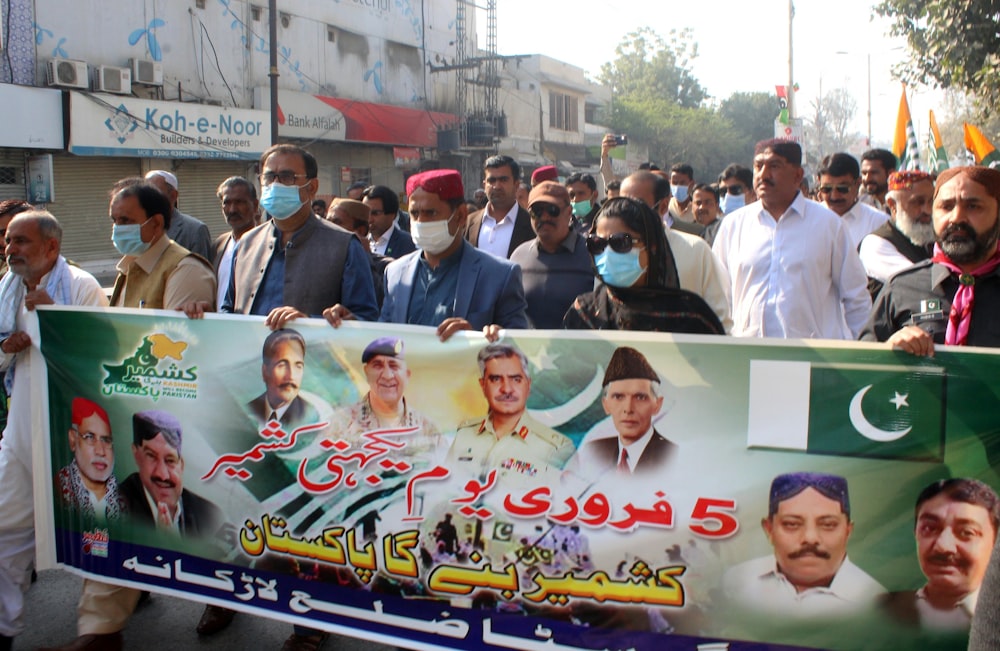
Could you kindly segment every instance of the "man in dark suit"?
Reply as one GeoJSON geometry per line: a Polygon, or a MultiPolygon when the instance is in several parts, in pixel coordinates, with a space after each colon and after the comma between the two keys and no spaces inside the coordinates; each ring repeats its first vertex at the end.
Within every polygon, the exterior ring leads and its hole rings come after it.
{"type": "Polygon", "coordinates": [[[375,185],[364,189],[362,201],[371,209],[368,219],[369,230],[368,235],[371,251],[379,255],[395,259],[417,250],[410,234],[396,223],[399,212],[399,199],[389,186],[375,185]]]}
{"type": "Polygon", "coordinates": [[[660,392],[660,381],[656,372],[640,352],[632,347],[619,347],[614,353],[608,365],[603,381],[604,391],[602,403],[606,414],[611,417],[619,436],[594,440],[587,443],[581,452],[586,465],[594,476],[612,471],[626,477],[663,471],[676,453],[677,445],[661,435],[652,425],[652,419],[660,411],[664,399],[660,392]]]}
{"type": "Polygon", "coordinates": [[[305,341],[301,334],[291,328],[272,331],[265,340],[262,350],[262,378],[266,387],[265,392],[248,403],[247,408],[256,419],[260,428],[272,420],[279,422],[287,432],[301,425],[319,422],[319,414],[317,408],[299,393],[304,372],[305,341]]]}
{"type": "Polygon", "coordinates": [[[501,258],[507,259],[519,245],[534,238],[535,234],[532,228],[528,211],[520,207],[515,200],[521,172],[519,164],[510,156],[498,155],[485,160],[484,185],[489,200],[485,208],[469,215],[464,237],[475,247],[501,258]]]}
{"type": "Polygon", "coordinates": [[[213,266],[218,281],[216,307],[221,306],[229,285],[234,249],[242,235],[260,223],[259,206],[255,186],[244,177],[232,176],[223,181],[217,189],[217,196],[221,203],[221,208],[230,230],[217,237],[213,244],[213,266]]]}
{"type": "MultiPolygon", "coordinates": [[[[488,326],[493,332],[500,328],[528,328],[526,305],[519,266],[475,249],[462,237],[467,219],[461,175],[455,170],[430,170],[411,176],[407,183],[414,241],[420,249],[389,264],[385,271],[386,293],[379,320],[383,322],[436,326],[439,338],[446,340],[459,330],[482,330],[488,326]]],[[[334,327],[355,316],[344,306],[339,304],[324,310],[323,315],[334,327]]]]}
{"type": "Polygon", "coordinates": [[[129,515],[138,522],[187,536],[210,537],[218,533],[224,522],[223,511],[213,503],[183,488],[182,427],[173,415],[163,411],[151,410],[133,414],[133,439],[132,450],[138,471],[128,476],[119,486],[119,492],[129,515]],[[151,510],[154,503],[156,511],[151,510]]]}

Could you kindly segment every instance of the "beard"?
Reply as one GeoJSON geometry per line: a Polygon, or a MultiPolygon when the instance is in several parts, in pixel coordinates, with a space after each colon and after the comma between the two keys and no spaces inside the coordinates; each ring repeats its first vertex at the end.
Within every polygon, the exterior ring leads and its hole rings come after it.
{"type": "Polygon", "coordinates": [[[956,224],[948,227],[937,239],[938,244],[946,255],[956,264],[969,264],[985,260],[992,256],[996,250],[998,238],[1000,234],[1000,219],[998,219],[990,229],[983,233],[977,233],[969,224],[956,224]],[[965,237],[952,237],[960,232],[965,237]]]}
{"type": "Polygon", "coordinates": [[[935,242],[936,236],[931,219],[924,223],[912,218],[900,211],[896,216],[895,225],[911,242],[918,246],[925,246],[935,242]]]}

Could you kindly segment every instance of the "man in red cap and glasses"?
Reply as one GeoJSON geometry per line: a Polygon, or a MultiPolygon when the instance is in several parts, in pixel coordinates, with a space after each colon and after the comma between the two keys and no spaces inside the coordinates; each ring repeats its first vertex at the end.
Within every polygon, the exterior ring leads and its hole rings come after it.
{"type": "MultiPolygon", "coordinates": [[[[418,250],[391,263],[385,270],[385,297],[379,320],[385,322],[436,326],[440,339],[445,340],[459,330],[483,330],[490,327],[527,329],[526,305],[519,266],[474,248],[463,237],[468,217],[461,177],[456,170],[441,169],[423,172],[410,177],[407,183],[411,221],[411,233],[418,250]]],[[[324,310],[323,315],[336,328],[343,319],[355,318],[341,303],[324,310]]]]}
{"type": "Polygon", "coordinates": [[[893,347],[921,356],[933,356],[934,344],[1000,347],[1000,334],[991,326],[1000,315],[1000,255],[997,245],[1000,234],[1000,171],[978,166],[952,168],[939,175],[933,201],[933,222],[936,240],[932,258],[914,265],[891,278],[880,293],[860,339],[890,342],[893,347]]]}

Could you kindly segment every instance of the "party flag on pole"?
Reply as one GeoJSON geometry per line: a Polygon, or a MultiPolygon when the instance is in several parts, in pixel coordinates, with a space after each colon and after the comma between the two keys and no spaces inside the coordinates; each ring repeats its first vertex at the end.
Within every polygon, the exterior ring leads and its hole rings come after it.
{"type": "Polygon", "coordinates": [[[965,146],[974,156],[976,164],[981,166],[994,167],[1000,166],[1000,156],[994,146],[982,133],[978,128],[965,122],[964,125],[964,140],[965,146]]]}
{"type": "Polygon", "coordinates": [[[948,156],[942,140],[933,110],[930,110],[929,114],[930,132],[928,143],[929,160],[928,167],[932,173],[940,173],[949,168],[948,156]]]}
{"type": "Polygon", "coordinates": [[[920,169],[918,146],[906,96],[906,88],[904,83],[898,112],[897,121],[892,149],[898,160],[897,170],[913,170],[920,169]]]}

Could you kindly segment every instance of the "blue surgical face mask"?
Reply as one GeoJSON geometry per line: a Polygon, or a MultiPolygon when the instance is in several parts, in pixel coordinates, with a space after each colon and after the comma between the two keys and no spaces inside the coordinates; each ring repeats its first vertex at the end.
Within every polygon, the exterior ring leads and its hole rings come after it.
{"type": "Polygon", "coordinates": [[[681,185],[671,185],[671,192],[675,199],[680,203],[684,203],[688,198],[688,187],[681,185]]]}
{"type": "Polygon", "coordinates": [[[594,258],[597,271],[605,283],[612,286],[625,288],[633,286],[646,271],[646,268],[642,266],[639,257],[641,248],[635,247],[627,253],[619,253],[612,250],[608,247],[594,258]]]}
{"type": "Polygon", "coordinates": [[[300,188],[306,186],[284,185],[276,181],[263,187],[259,203],[262,208],[276,220],[284,220],[295,214],[305,202],[300,197],[300,188]]]}
{"type": "Polygon", "coordinates": [[[736,210],[745,206],[745,194],[727,194],[721,198],[721,207],[725,215],[728,214],[736,210]]]}
{"type": "Polygon", "coordinates": [[[585,217],[592,210],[592,202],[588,199],[583,201],[571,203],[573,214],[578,217],[585,217]]]}
{"type": "Polygon", "coordinates": [[[143,242],[141,235],[141,229],[150,220],[148,219],[142,224],[113,224],[112,239],[113,244],[118,251],[123,255],[127,255],[138,256],[147,251],[151,243],[143,242]]]}

